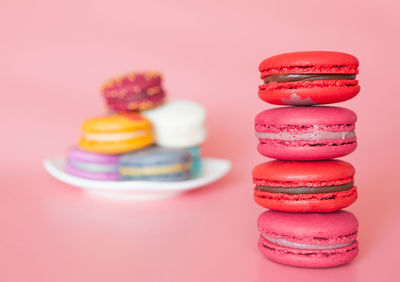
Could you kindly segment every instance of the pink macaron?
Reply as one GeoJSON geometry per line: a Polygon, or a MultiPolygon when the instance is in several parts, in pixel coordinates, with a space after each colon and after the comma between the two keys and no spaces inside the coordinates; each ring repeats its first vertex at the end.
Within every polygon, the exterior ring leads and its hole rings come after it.
{"type": "Polygon", "coordinates": [[[77,177],[95,180],[112,181],[119,180],[119,176],[118,169],[119,168],[118,161],[119,155],[107,155],[89,152],[84,151],[75,146],[69,149],[67,153],[67,160],[65,166],[66,172],[77,177]]]}
{"type": "Polygon", "coordinates": [[[259,216],[258,221],[258,228],[260,232],[260,237],[258,242],[258,246],[260,250],[265,256],[274,261],[280,263],[294,266],[315,268],[320,267],[329,267],[341,265],[350,261],[356,257],[358,253],[358,244],[357,240],[358,222],[355,216],[351,213],[344,211],[340,211],[329,213],[290,213],[271,211],[266,211],[259,216]]]}
{"type": "Polygon", "coordinates": [[[352,111],[344,108],[323,106],[314,106],[312,107],[283,107],[266,110],[258,114],[255,119],[255,125],[256,137],[259,139],[258,150],[262,155],[272,158],[284,160],[318,160],[342,157],[354,151],[357,145],[356,135],[354,131],[357,118],[356,114],[352,111]]]}

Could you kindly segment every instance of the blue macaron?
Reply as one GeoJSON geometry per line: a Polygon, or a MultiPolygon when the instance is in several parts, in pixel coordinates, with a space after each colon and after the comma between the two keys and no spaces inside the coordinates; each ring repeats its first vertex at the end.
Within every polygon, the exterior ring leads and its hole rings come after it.
{"type": "Polygon", "coordinates": [[[198,176],[201,174],[202,170],[202,164],[201,155],[201,151],[199,146],[194,146],[186,149],[191,153],[193,161],[193,163],[191,168],[191,172],[192,176],[198,176]]]}
{"type": "Polygon", "coordinates": [[[189,179],[191,175],[190,171],[192,166],[193,159],[191,154],[188,150],[182,149],[177,149],[163,148],[154,146],[141,150],[121,155],[119,159],[119,168],[120,178],[123,180],[134,180],[157,181],[180,181],[189,179]]]}

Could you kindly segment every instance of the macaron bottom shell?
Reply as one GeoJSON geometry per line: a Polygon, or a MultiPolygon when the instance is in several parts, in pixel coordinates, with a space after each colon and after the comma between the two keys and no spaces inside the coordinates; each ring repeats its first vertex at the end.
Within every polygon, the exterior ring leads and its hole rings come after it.
{"type": "Polygon", "coordinates": [[[327,193],[309,194],[304,194],[290,195],[282,193],[273,193],[262,191],[258,191],[255,187],[254,192],[254,199],[257,204],[268,209],[279,211],[294,212],[331,212],[336,211],[351,205],[358,197],[357,189],[354,185],[352,189],[344,191],[327,193]]]}
{"type": "Polygon", "coordinates": [[[110,110],[118,112],[121,111],[139,111],[148,110],[156,107],[164,103],[165,94],[163,92],[158,94],[141,99],[137,100],[129,101],[114,101],[110,99],[107,100],[107,106],[110,110]]]}
{"type": "Polygon", "coordinates": [[[300,267],[317,268],[332,267],[341,265],[349,262],[355,258],[358,254],[358,242],[356,241],[350,245],[342,248],[321,250],[311,250],[297,249],[281,246],[268,241],[264,238],[261,235],[258,242],[258,247],[262,254],[274,261],[283,264],[300,267]]]}
{"type": "Polygon", "coordinates": [[[121,180],[132,180],[155,181],[180,181],[190,179],[191,175],[190,170],[192,163],[190,162],[184,162],[180,163],[172,163],[168,165],[160,165],[156,164],[144,167],[136,166],[137,167],[121,166],[119,168],[119,172],[121,180]]]}
{"type": "Polygon", "coordinates": [[[271,85],[261,85],[259,89],[259,97],[266,102],[277,105],[296,105],[298,106],[305,105],[326,104],[342,102],[350,99],[356,96],[360,92],[360,87],[355,80],[341,80],[337,81],[333,80],[321,80],[319,81],[305,81],[281,83],[271,83],[271,85]]]}
{"type": "Polygon", "coordinates": [[[153,144],[154,140],[153,136],[150,134],[144,136],[135,138],[133,139],[117,141],[90,141],[83,138],[80,140],[79,147],[83,150],[91,152],[106,154],[119,154],[137,150],[147,147],[153,144]]]}
{"type": "Polygon", "coordinates": [[[187,180],[191,178],[191,174],[190,171],[181,171],[181,172],[169,174],[150,175],[128,176],[121,175],[121,180],[127,180],[146,181],[154,181],[161,182],[166,181],[164,182],[182,181],[187,180]]]}

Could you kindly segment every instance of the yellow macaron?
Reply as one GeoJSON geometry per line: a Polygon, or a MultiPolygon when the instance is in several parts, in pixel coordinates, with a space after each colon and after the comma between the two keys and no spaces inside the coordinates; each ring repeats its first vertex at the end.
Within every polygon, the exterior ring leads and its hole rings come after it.
{"type": "Polygon", "coordinates": [[[89,119],[82,124],[82,136],[79,143],[79,147],[84,150],[91,152],[106,154],[119,154],[144,148],[151,145],[154,141],[154,139],[151,124],[149,120],[137,113],[120,113],[89,119]]]}

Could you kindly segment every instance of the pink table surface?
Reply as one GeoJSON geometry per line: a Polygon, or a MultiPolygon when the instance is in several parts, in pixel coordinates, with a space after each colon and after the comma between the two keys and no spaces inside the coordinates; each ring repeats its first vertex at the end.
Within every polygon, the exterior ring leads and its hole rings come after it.
{"type": "Polygon", "coordinates": [[[399,5],[397,1],[244,1],[240,4],[233,1],[111,1],[6,1],[0,1],[0,78],[2,134],[0,172],[0,281],[296,281],[396,281],[400,272],[398,257],[400,230],[399,186],[399,92],[397,87],[400,43],[399,38],[399,5]],[[314,270],[289,267],[273,263],[262,256],[256,248],[257,235],[256,220],[262,210],[252,201],[251,168],[264,160],[256,151],[256,139],[253,132],[253,117],[262,110],[271,107],[257,98],[257,86],[260,82],[257,67],[262,59],[278,53],[298,50],[340,50],[356,55],[361,63],[359,80],[362,86],[362,93],[351,101],[340,104],[358,112],[357,132],[359,139],[359,149],[347,158],[357,169],[356,182],[359,188],[360,199],[349,208],[359,219],[360,254],[355,261],[342,267],[314,270]],[[104,111],[98,88],[105,79],[127,71],[148,68],[161,70],[165,75],[165,85],[170,98],[186,98],[202,103],[208,110],[209,137],[204,145],[204,155],[231,159],[234,168],[225,178],[216,183],[174,199],[152,202],[118,201],[92,197],[82,191],[59,182],[45,173],[41,163],[45,157],[61,155],[78,138],[80,121],[104,111]]]}

